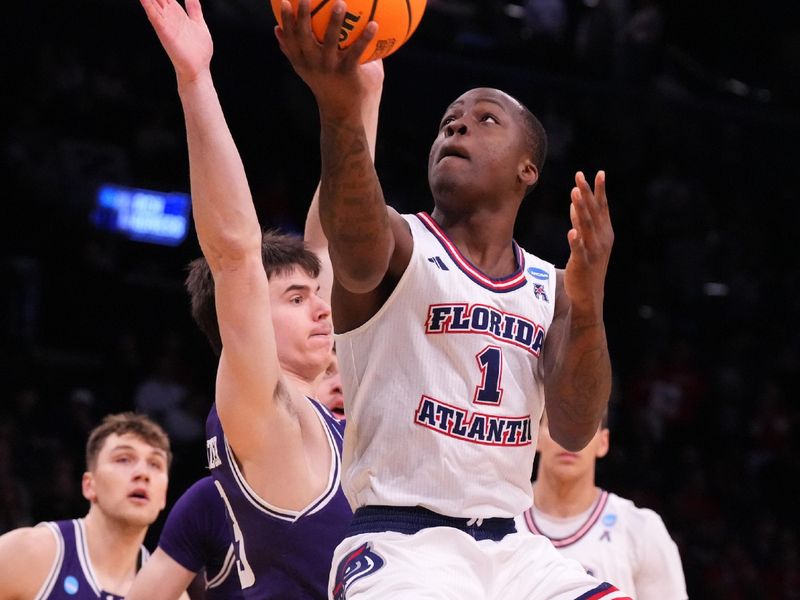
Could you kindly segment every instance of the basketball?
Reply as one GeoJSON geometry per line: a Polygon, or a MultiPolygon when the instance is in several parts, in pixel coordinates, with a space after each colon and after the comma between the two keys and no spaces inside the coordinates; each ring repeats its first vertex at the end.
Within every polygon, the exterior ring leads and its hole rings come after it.
{"type": "MultiPolygon", "coordinates": [[[[360,59],[361,63],[387,57],[403,45],[415,31],[421,19],[426,6],[426,0],[346,0],[347,7],[339,38],[339,48],[346,48],[361,34],[368,23],[373,19],[379,26],[375,37],[366,48],[360,59]]],[[[310,7],[312,29],[317,39],[322,40],[332,12],[334,0],[311,0],[310,7]]],[[[271,0],[272,9],[279,24],[281,24],[280,8],[281,0],[271,0]]],[[[290,0],[295,13],[297,9],[298,0],[290,0]]]]}

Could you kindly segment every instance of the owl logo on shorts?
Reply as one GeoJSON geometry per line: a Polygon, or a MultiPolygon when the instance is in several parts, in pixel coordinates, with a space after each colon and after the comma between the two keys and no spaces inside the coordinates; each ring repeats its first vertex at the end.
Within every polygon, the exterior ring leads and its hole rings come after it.
{"type": "Polygon", "coordinates": [[[368,542],[362,545],[343,559],[337,568],[335,585],[333,591],[333,596],[334,600],[345,600],[347,590],[353,582],[371,574],[375,572],[384,565],[384,561],[377,553],[372,550],[372,545],[368,542]]]}

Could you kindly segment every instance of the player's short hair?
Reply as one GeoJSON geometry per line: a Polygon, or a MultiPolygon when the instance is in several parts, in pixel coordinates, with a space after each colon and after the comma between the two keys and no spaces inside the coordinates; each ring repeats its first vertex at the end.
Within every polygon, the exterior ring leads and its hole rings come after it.
{"type": "MultiPolygon", "coordinates": [[[[287,274],[299,267],[310,276],[315,278],[319,276],[321,265],[318,256],[306,246],[302,238],[296,235],[286,234],[276,230],[267,230],[262,233],[262,260],[267,277],[287,274]]],[[[216,312],[214,280],[209,266],[205,258],[201,257],[188,264],[188,274],[185,283],[191,302],[191,315],[200,329],[205,335],[215,354],[219,356],[222,350],[222,344],[216,312]]]]}
{"type": "Polygon", "coordinates": [[[107,438],[112,434],[121,435],[130,434],[136,436],[146,443],[165,452],[168,466],[171,464],[172,456],[169,437],[162,427],[145,415],[131,412],[120,413],[107,415],[90,433],[86,446],[86,467],[89,472],[95,468],[98,456],[107,438]]]}
{"type": "MultiPolygon", "coordinates": [[[[526,144],[531,155],[532,160],[541,175],[547,157],[548,143],[547,135],[543,125],[539,120],[524,104],[520,103],[520,113],[524,130],[526,144]]],[[[527,188],[525,195],[527,196],[534,189],[538,183],[538,178],[535,183],[527,188]]]]}

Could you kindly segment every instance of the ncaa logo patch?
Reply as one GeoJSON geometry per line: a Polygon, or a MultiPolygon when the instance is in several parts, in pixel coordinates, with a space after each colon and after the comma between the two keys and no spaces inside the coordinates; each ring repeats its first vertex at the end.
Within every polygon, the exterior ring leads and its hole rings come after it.
{"type": "Polygon", "coordinates": [[[367,542],[351,553],[342,560],[337,568],[336,577],[333,593],[334,600],[345,600],[347,590],[351,584],[358,580],[375,572],[384,565],[384,561],[377,553],[372,550],[371,544],[367,542]]]}
{"type": "Polygon", "coordinates": [[[617,520],[617,516],[614,514],[608,514],[603,517],[602,522],[604,526],[609,527],[609,528],[614,526],[617,520]]]}
{"type": "Polygon", "coordinates": [[[70,575],[64,578],[63,584],[63,588],[65,592],[69,595],[74,595],[78,593],[79,589],[79,583],[77,579],[73,576],[70,575]]]}
{"type": "Polygon", "coordinates": [[[527,269],[528,274],[537,280],[546,281],[549,279],[549,274],[546,270],[535,267],[531,267],[527,269]]]}

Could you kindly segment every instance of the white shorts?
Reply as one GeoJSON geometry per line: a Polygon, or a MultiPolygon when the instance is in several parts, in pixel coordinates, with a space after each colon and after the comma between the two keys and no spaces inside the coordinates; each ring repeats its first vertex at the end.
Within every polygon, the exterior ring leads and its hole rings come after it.
{"type": "Polygon", "coordinates": [[[562,557],[546,537],[517,533],[508,534],[499,541],[489,539],[478,541],[467,533],[454,527],[429,527],[412,534],[389,531],[357,534],[347,538],[335,549],[329,583],[329,600],[336,600],[561,600],[606,600],[631,598],[613,586],[588,575],[577,561],[562,557]]]}

